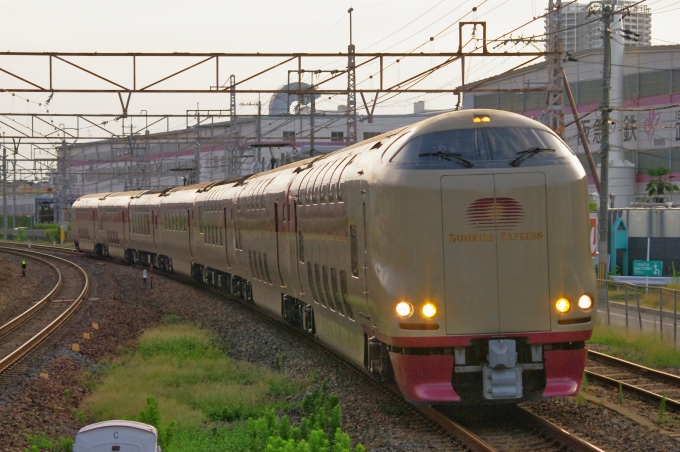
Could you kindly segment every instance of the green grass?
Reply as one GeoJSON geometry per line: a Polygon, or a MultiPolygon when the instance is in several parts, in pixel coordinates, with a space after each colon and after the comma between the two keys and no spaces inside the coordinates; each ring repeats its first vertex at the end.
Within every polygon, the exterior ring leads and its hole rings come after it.
{"type": "Polygon", "coordinates": [[[172,324],[149,330],[141,338],[139,347],[111,365],[106,376],[91,396],[86,399],[81,408],[92,421],[111,419],[133,419],[146,407],[146,399],[149,395],[158,401],[162,425],[174,420],[181,429],[197,429],[209,422],[225,421],[229,422],[262,415],[269,406],[278,409],[289,407],[284,396],[298,393],[303,387],[302,383],[291,382],[284,374],[274,373],[265,368],[230,359],[223,350],[216,346],[208,333],[191,326],[172,324]]]}
{"type": "MultiPolygon", "coordinates": [[[[122,358],[110,363],[99,363],[96,370],[85,375],[85,382],[90,386],[94,381],[93,392],[78,408],[73,409],[72,417],[79,425],[111,419],[131,419],[157,426],[159,433],[159,443],[165,452],[216,452],[220,451],[251,452],[364,452],[362,445],[351,448],[349,436],[341,431],[342,416],[337,397],[327,392],[327,379],[319,382],[320,374],[312,371],[306,381],[294,381],[286,376],[283,357],[279,355],[280,367],[277,373],[249,363],[230,359],[222,348],[218,347],[208,332],[180,323],[177,315],[167,315],[163,326],[149,330],[144,333],[137,348],[126,352],[122,358]],[[291,425],[287,416],[277,417],[276,410],[291,409],[304,415],[298,426],[291,425]],[[301,402],[290,402],[291,397],[310,385],[317,388],[301,402]]],[[[42,433],[28,439],[31,446],[28,452],[47,450],[58,452],[71,450],[63,438],[53,441],[42,433]]],[[[70,393],[64,391],[63,398],[70,398],[70,393]]]]}
{"type": "Polygon", "coordinates": [[[680,352],[675,350],[673,344],[659,338],[658,334],[642,333],[633,329],[626,332],[625,328],[611,327],[604,325],[596,325],[591,338],[587,343],[594,344],[600,344],[608,346],[607,353],[623,359],[631,361],[650,367],[675,367],[680,366],[680,352]]]}

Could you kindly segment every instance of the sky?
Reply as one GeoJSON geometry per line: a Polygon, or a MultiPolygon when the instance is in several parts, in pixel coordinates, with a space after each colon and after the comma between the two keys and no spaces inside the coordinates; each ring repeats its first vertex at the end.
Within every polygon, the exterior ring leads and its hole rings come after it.
{"type": "MultiPolygon", "coordinates": [[[[309,1],[297,0],[278,1],[262,0],[235,1],[117,0],[63,0],[59,2],[43,0],[1,1],[4,21],[0,29],[0,51],[71,52],[346,52],[349,41],[349,6],[354,9],[352,16],[353,39],[357,52],[452,52],[458,49],[458,21],[487,21],[487,38],[495,38],[523,25],[512,37],[543,34],[544,19],[532,20],[546,11],[548,0],[421,0],[417,2],[402,0],[309,1]]],[[[19,93],[15,96],[0,90],[0,113],[119,113],[121,109],[117,94],[75,94],[56,93],[47,106],[47,95],[42,93],[19,93]]],[[[191,94],[181,95],[148,94],[131,96],[130,113],[183,114],[189,109],[229,109],[228,96],[224,94],[191,94]]],[[[680,40],[674,30],[680,16],[680,0],[647,0],[643,4],[651,8],[653,45],[668,45],[680,40]]],[[[452,94],[404,94],[391,98],[382,98],[376,109],[377,115],[413,112],[413,101],[424,100],[428,109],[446,109],[455,107],[456,99],[452,94]]],[[[412,57],[396,63],[395,59],[385,60],[385,85],[392,85],[442,62],[444,58],[412,57]]],[[[79,59],[68,59],[125,86],[131,85],[131,59],[79,59]]],[[[279,58],[241,58],[220,61],[220,83],[224,84],[231,73],[241,80],[283,60],[279,58]]],[[[48,84],[46,58],[11,58],[0,55],[0,66],[44,86],[48,84]]],[[[150,83],[199,60],[189,58],[171,60],[144,60],[137,63],[138,84],[150,83]]],[[[475,80],[497,74],[529,58],[480,58],[468,62],[466,80],[475,80]]],[[[213,64],[199,67],[161,85],[174,88],[193,87],[206,88],[215,84],[215,68],[213,64]]],[[[54,62],[54,81],[62,86],[103,87],[108,85],[59,62],[54,62]]],[[[416,87],[452,89],[460,85],[461,65],[455,62],[438,71],[416,87]]],[[[245,89],[276,89],[286,82],[287,70],[298,69],[293,62],[243,85],[245,89]]],[[[310,59],[303,62],[304,69],[345,69],[346,61],[342,58],[310,59]]],[[[375,89],[378,85],[377,78],[368,78],[377,71],[377,63],[357,69],[358,89],[375,89]]],[[[238,94],[238,114],[256,114],[256,106],[239,104],[258,102],[257,94],[238,94]]],[[[346,101],[342,95],[320,98],[316,107],[321,110],[335,110],[346,101]]],[[[523,44],[500,46],[497,51],[538,51],[534,46],[523,44]]],[[[22,84],[0,72],[0,88],[22,84]]],[[[468,51],[473,48],[472,29],[468,27],[464,33],[468,51]]],[[[344,76],[326,86],[341,89],[347,84],[344,76]]],[[[186,121],[179,119],[171,121],[170,128],[183,127],[186,121]]],[[[93,132],[91,127],[82,131],[83,136],[93,132]]],[[[265,104],[270,95],[262,95],[260,99],[265,104]]],[[[139,128],[145,126],[139,121],[132,126],[139,128]]],[[[310,74],[302,80],[310,82],[310,74]]]]}

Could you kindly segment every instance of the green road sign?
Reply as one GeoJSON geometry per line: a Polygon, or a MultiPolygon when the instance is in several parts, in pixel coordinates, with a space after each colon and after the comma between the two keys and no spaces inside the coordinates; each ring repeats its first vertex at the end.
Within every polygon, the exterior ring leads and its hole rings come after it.
{"type": "Polygon", "coordinates": [[[649,261],[633,260],[633,276],[647,276],[658,277],[662,276],[662,261],[649,261]]]}

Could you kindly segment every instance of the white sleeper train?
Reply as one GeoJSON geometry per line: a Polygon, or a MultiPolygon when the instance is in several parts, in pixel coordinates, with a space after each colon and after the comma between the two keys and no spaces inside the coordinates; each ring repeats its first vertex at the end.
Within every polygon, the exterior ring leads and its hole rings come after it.
{"type": "Polygon", "coordinates": [[[76,200],[72,210],[77,245],[82,252],[156,266],[220,288],[280,316],[283,320],[312,334],[340,354],[381,380],[395,380],[407,401],[420,404],[510,402],[547,397],[573,395],[579,390],[586,357],[585,341],[590,337],[595,319],[596,282],[590,256],[586,176],[582,166],[564,142],[545,126],[520,115],[494,110],[467,110],[444,114],[328,154],[242,178],[159,190],[91,194],[76,200]]]}

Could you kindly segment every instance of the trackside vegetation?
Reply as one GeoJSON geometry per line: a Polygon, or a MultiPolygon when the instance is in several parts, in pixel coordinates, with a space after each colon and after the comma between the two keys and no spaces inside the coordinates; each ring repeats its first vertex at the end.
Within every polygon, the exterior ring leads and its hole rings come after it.
{"type": "Polygon", "coordinates": [[[680,367],[680,354],[674,347],[673,343],[659,338],[658,332],[645,332],[641,333],[632,326],[627,332],[625,328],[598,324],[594,329],[588,344],[599,344],[607,346],[606,353],[649,367],[680,367]]]}
{"type": "MultiPolygon", "coordinates": [[[[135,420],[153,425],[159,430],[159,442],[164,452],[260,451],[273,452],[360,452],[365,449],[360,445],[352,447],[349,436],[342,431],[342,413],[336,397],[328,392],[325,380],[320,383],[317,372],[302,381],[296,381],[286,374],[282,364],[276,366],[278,371],[229,358],[224,349],[217,345],[208,332],[189,325],[171,324],[149,330],[143,334],[138,347],[108,365],[89,396],[75,412],[85,424],[111,419],[135,420]],[[300,420],[293,423],[287,415],[276,415],[282,411],[300,420]],[[303,391],[308,393],[300,403],[300,395],[303,391]]],[[[43,435],[36,435],[28,441],[42,450],[62,451],[67,441],[62,438],[52,442],[43,435]]]]}

